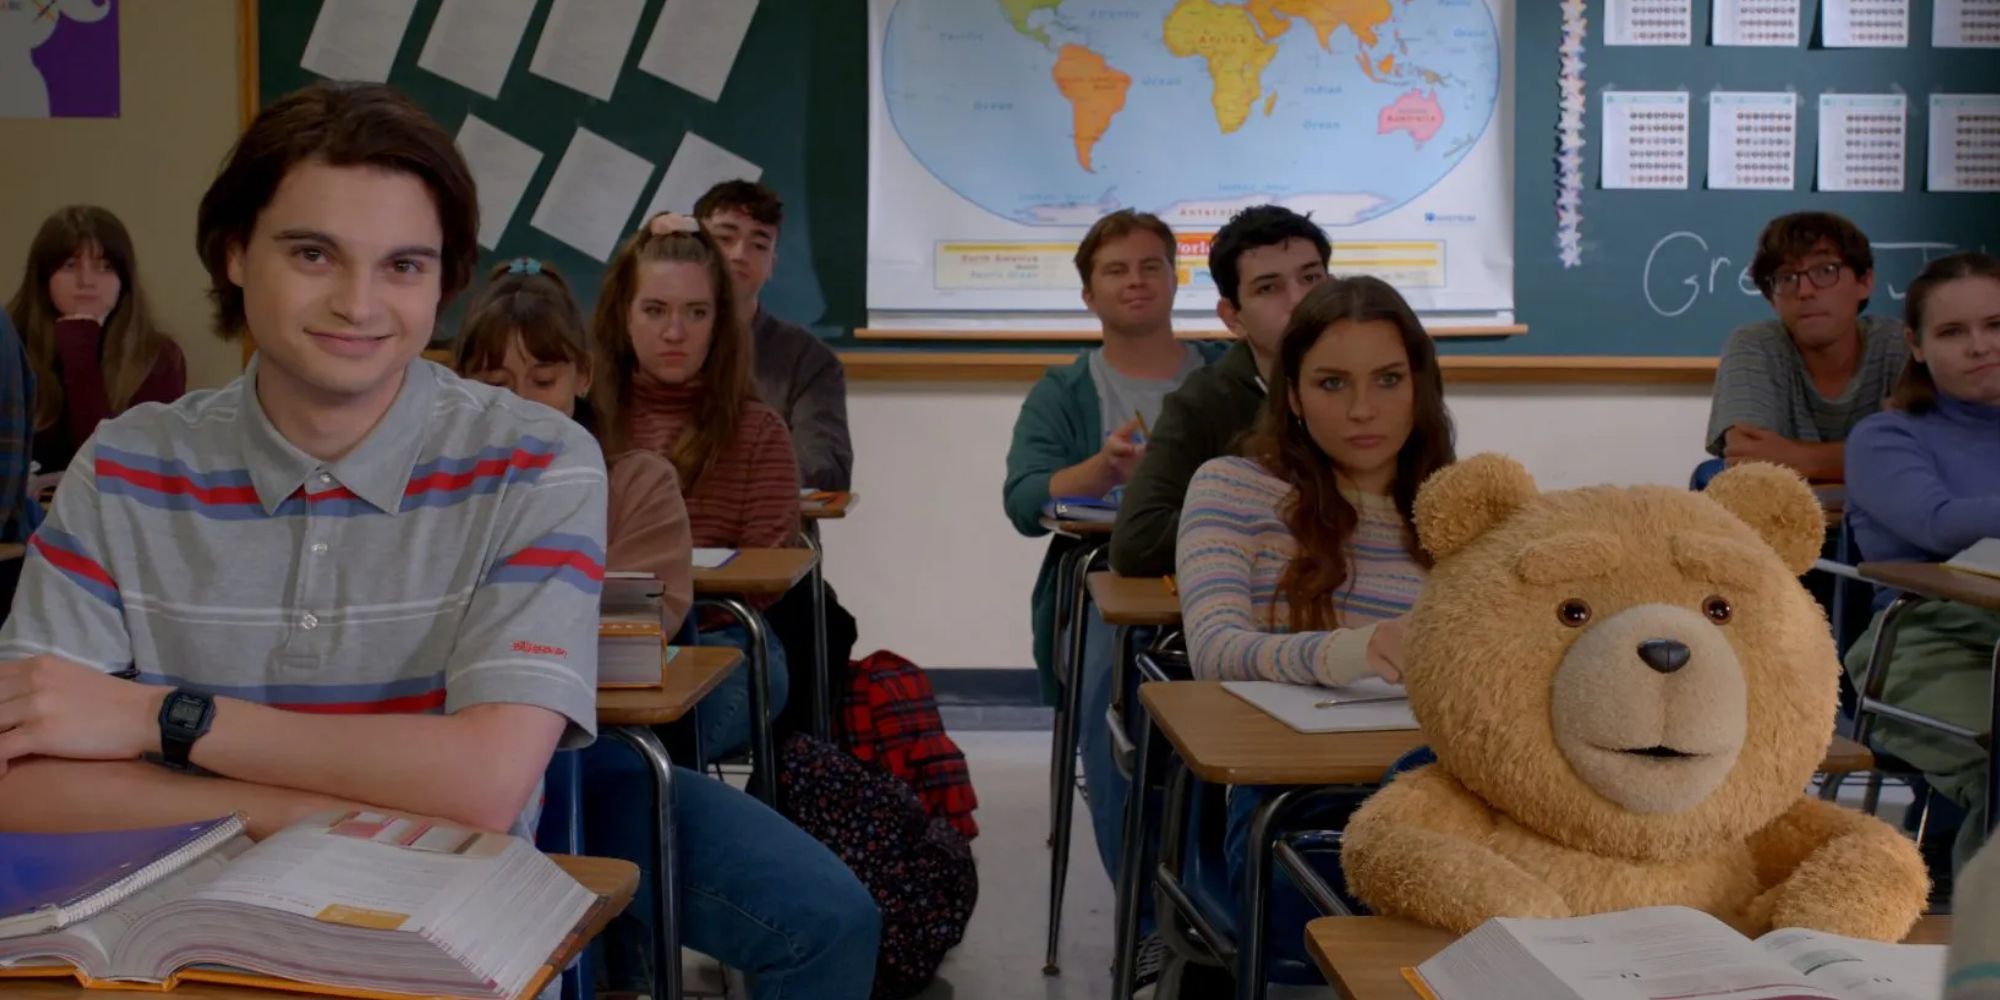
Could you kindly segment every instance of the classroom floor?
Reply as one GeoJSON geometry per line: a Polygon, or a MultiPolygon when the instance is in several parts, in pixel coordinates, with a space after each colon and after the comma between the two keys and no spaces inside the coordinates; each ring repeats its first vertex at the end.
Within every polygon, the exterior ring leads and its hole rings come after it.
{"type": "MultiPolygon", "coordinates": [[[[1062,976],[1043,977],[1050,850],[1046,847],[1049,734],[1046,730],[970,731],[954,725],[951,735],[967,755],[980,806],[977,815],[982,834],[973,842],[982,891],[964,942],[946,958],[937,980],[918,1000],[1100,1000],[1110,997],[1113,914],[1112,888],[1099,864],[1081,797],[1077,800],[1061,947],[1062,976]]],[[[1909,798],[1907,789],[1893,786],[1884,788],[1879,813],[1886,818],[1899,817],[1909,798]]],[[[701,981],[714,996],[718,979],[712,965],[700,959],[690,964],[689,987],[701,981]]],[[[1332,989],[1272,988],[1272,1000],[1335,997],[1332,989]]],[[[1859,806],[1858,782],[1843,788],[1842,802],[1859,806]]]]}

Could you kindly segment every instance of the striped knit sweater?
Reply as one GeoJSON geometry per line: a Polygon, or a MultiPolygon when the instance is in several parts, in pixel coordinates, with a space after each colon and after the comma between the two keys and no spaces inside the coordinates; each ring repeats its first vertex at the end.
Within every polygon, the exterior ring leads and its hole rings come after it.
{"type": "Polygon", "coordinates": [[[1224,457],[1205,462],[1191,481],[1182,509],[1177,546],[1177,574],[1193,670],[1197,676],[1216,679],[1263,680],[1329,686],[1350,682],[1367,674],[1366,649],[1375,622],[1408,614],[1423,584],[1426,572],[1404,550],[1405,522],[1389,498],[1344,492],[1362,516],[1349,546],[1350,578],[1334,599],[1339,621],[1348,626],[1330,631],[1288,634],[1289,605],[1277,586],[1298,547],[1280,512],[1293,489],[1250,458],[1224,457]]]}
{"type": "MultiPolygon", "coordinates": [[[[742,409],[735,439],[701,478],[684,491],[693,544],[697,547],[738,548],[770,548],[795,546],[799,529],[800,493],[797,466],[784,420],[766,404],[751,399],[742,409]]],[[[641,379],[637,385],[630,420],[633,445],[663,454],[689,428],[700,387],[662,385],[641,379]]]]}

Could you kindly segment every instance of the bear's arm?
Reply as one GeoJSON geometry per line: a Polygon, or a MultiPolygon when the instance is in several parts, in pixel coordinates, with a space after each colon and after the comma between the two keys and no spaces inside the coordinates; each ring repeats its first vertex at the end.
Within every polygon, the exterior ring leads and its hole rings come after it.
{"type": "Polygon", "coordinates": [[[1343,840],[1342,857],[1350,891],[1380,915],[1400,917],[1463,934],[1494,916],[1559,917],[1572,915],[1566,902],[1553,888],[1485,845],[1496,824],[1488,808],[1437,766],[1406,773],[1371,796],[1349,821],[1343,840]]]}
{"type": "Polygon", "coordinates": [[[1897,942],[1909,932],[1926,904],[1930,880],[1914,844],[1881,820],[1819,800],[1803,797],[1788,811],[1750,839],[1760,883],[1768,889],[1753,902],[1749,916],[1755,927],[1803,927],[1860,938],[1897,942]]]}

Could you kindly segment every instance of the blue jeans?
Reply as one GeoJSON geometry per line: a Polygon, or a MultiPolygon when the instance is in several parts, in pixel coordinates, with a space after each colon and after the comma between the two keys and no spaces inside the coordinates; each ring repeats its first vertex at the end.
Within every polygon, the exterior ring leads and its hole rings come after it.
{"type": "MultiPolygon", "coordinates": [[[[1087,621],[1079,720],[1079,744],[1087,796],[1086,803],[1100,859],[1114,887],[1120,877],[1123,829],[1131,782],[1118,770],[1107,713],[1112,703],[1116,629],[1093,612],[1087,621]]],[[[1135,671],[1125,676],[1128,734],[1137,734],[1135,717],[1137,679],[1135,671]]],[[[1152,891],[1142,893],[1140,935],[1152,932],[1152,891]]],[[[1157,833],[1148,830],[1146,857],[1149,861],[1156,856],[1157,833]]],[[[1135,630],[1132,643],[1140,647],[1150,640],[1152,629],[1135,630]]]]}
{"type": "MultiPolygon", "coordinates": [[[[881,919],[874,899],[836,855],[763,803],[723,782],[675,766],[675,821],[682,943],[750,976],[753,1000],[866,1000],[873,985],[881,919]]],[[[585,814],[589,852],[632,860],[642,869],[638,895],[622,919],[634,918],[649,943],[653,938],[651,897],[655,877],[650,840],[652,799],[646,770],[634,755],[621,746],[602,744],[584,752],[585,814]]]]}
{"type": "MultiPolygon", "coordinates": [[[[750,693],[751,671],[747,661],[697,704],[696,713],[704,759],[700,765],[735,754],[748,747],[751,737],[750,693]]],[[[774,720],[787,702],[789,691],[789,675],[784,647],[767,628],[765,646],[769,653],[769,693],[768,716],[774,720]]],[[[749,637],[746,629],[739,624],[700,633],[697,644],[712,647],[727,646],[748,652],[749,637]]]]}
{"type": "MultiPolygon", "coordinates": [[[[1325,982],[1304,946],[1305,923],[1322,915],[1274,862],[1266,909],[1268,959],[1266,967],[1273,981],[1314,986],[1325,982]]],[[[1284,788],[1245,786],[1229,789],[1225,843],[1231,894],[1237,902],[1239,928],[1251,917],[1244,905],[1249,832],[1256,808],[1284,788]]],[[[1286,829],[1272,831],[1282,833],[1300,829],[1342,829],[1366,796],[1356,795],[1292,814],[1286,829]]],[[[1313,857],[1314,867],[1338,893],[1345,894],[1345,879],[1337,858],[1313,857]]],[[[1364,912],[1349,898],[1348,903],[1357,912],[1364,912]]]]}

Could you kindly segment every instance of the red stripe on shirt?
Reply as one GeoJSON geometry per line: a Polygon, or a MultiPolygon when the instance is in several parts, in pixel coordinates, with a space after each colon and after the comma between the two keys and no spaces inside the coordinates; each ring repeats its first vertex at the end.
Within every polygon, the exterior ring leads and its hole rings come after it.
{"type": "Polygon", "coordinates": [[[31,538],[31,542],[50,563],[63,570],[107,587],[115,592],[117,588],[115,581],[101,564],[80,553],[57,547],[49,543],[40,532],[31,538]]]}
{"type": "Polygon", "coordinates": [[[406,496],[433,491],[447,492],[466,488],[480,479],[500,476],[512,469],[548,468],[556,457],[553,452],[532,452],[517,448],[510,457],[482,460],[466,471],[454,473],[437,472],[410,482],[406,487],[406,496]]]}
{"type": "Polygon", "coordinates": [[[184,476],[167,476],[147,470],[131,468],[111,459],[100,457],[95,462],[95,473],[101,477],[116,478],[148,490],[164,494],[189,496],[201,503],[209,505],[254,504],[259,502],[254,485],[203,487],[184,476]]]}
{"type": "Polygon", "coordinates": [[[553,548],[527,548],[506,559],[506,566],[569,567],[577,570],[593,580],[602,580],[605,571],[601,563],[580,552],[553,548]]]}

